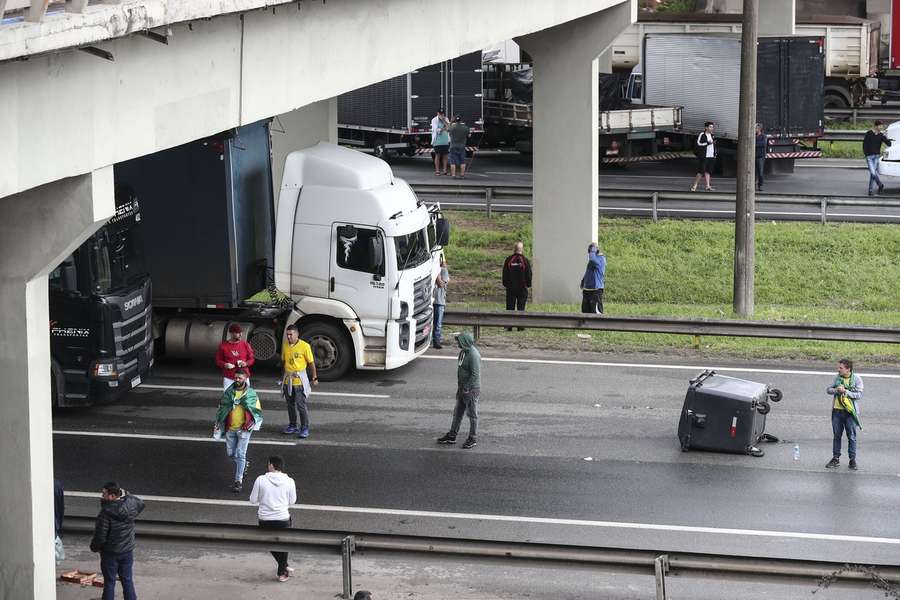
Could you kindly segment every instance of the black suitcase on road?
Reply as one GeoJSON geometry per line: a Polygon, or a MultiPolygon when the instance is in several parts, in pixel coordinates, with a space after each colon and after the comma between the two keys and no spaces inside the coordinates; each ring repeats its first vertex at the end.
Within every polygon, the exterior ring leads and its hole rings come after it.
{"type": "Polygon", "coordinates": [[[678,436],[682,450],[698,449],[763,456],[763,452],[756,446],[760,442],[770,442],[779,441],[775,437],[765,433],[766,415],[770,410],[770,403],[781,400],[781,392],[764,384],[716,374],[715,371],[705,371],[691,381],[686,395],[678,429],[678,436]]]}

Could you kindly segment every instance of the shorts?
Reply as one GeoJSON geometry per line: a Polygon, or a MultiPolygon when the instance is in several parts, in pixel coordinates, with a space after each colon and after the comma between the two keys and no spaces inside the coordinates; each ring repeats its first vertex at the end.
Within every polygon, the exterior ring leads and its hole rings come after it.
{"type": "Polygon", "coordinates": [[[437,146],[434,146],[433,149],[435,153],[439,156],[445,156],[447,155],[449,150],[449,146],[447,145],[441,145],[437,146]]]}
{"type": "Polygon", "coordinates": [[[464,165],[466,160],[466,147],[450,147],[449,152],[449,161],[451,165],[464,165]]]}
{"type": "Polygon", "coordinates": [[[716,158],[705,157],[698,159],[698,173],[707,173],[712,174],[716,158]]]}

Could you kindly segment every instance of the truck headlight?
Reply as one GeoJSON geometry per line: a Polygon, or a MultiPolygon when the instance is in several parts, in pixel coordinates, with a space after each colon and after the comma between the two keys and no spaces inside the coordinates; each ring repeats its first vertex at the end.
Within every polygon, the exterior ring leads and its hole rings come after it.
{"type": "Polygon", "coordinates": [[[92,364],[91,371],[91,376],[97,378],[109,379],[110,378],[115,378],[119,375],[116,370],[114,361],[96,361],[92,364]]]}

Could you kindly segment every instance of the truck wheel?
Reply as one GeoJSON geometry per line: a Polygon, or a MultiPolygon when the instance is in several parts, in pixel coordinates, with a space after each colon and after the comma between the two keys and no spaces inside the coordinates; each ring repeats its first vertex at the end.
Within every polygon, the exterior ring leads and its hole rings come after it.
{"type": "Polygon", "coordinates": [[[301,328],[302,338],[311,345],[319,379],[326,381],[336,381],[345,375],[352,365],[354,356],[352,344],[347,335],[336,325],[325,322],[315,322],[301,328]]]}
{"type": "Polygon", "coordinates": [[[823,99],[823,107],[826,109],[832,108],[837,109],[841,109],[848,108],[849,105],[846,99],[841,95],[833,93],[826,93],[823,99]]]}

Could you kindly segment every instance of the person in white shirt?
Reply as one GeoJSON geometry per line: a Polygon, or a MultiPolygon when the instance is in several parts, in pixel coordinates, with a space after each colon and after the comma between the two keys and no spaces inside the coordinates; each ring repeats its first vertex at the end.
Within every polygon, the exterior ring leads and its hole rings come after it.
{"type": "MultiPolygon", "coordinates": [[[[254,483],[249,500],[251,504],[258,506],[258,516],[260,529],[285,529],[290,528],[291,522],[289,507],[297,502],[296,486],[293,479],[283,472],[284,460],[281,456],[272,456],[268,458],[267,473],[258,477],[254,483]]],[[[280,582],[285,582],[293,575],[294,569],[288,565],[288,552],[272,551],[271,553],[277,564],[277,577],[280,582]]]]}
{"type": "Polygon", "coordinates": [[[715,140],[713,136],[715,125],[711,122],[706,122],[704,126],[704,131],[699,134],[696,142],[698,162],[699,168],[690,191],[696,191],[701,178],[705,178],[706,190],[711,191],[716,190],[711,185],[711,173],[715,164],[716,154],[715,140]]]}

